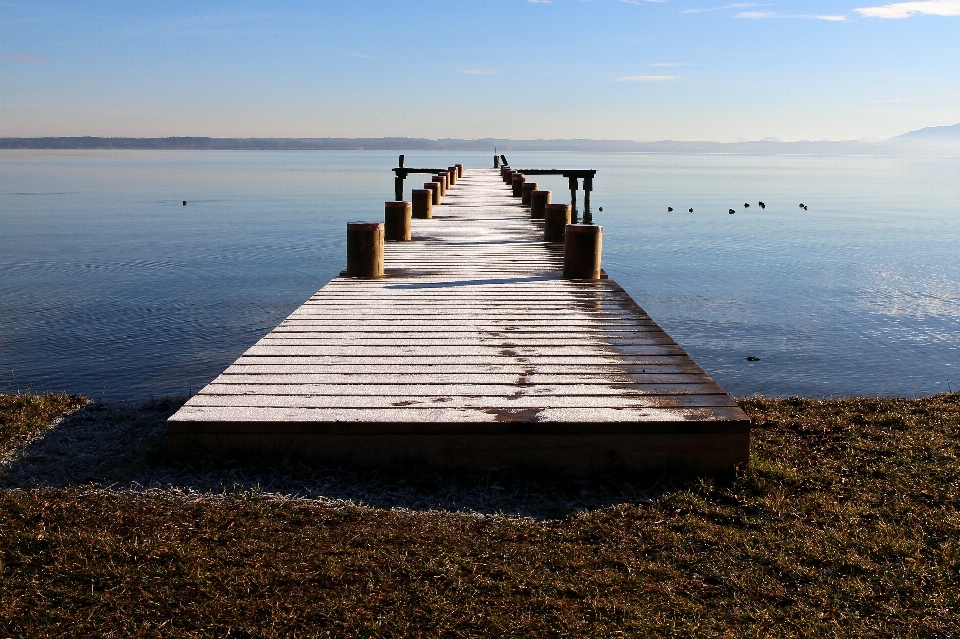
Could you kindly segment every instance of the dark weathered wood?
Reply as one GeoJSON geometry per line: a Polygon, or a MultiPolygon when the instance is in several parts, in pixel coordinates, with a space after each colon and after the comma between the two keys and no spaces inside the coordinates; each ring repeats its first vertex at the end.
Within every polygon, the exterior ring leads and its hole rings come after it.
{"type": "Polygon", "coordinates": [[[352,222],[347,224],[347,264],[346,273],[347,277],[370,278],[382,277],[384,270],[384,223],[358,222],[352,222]]]}
{"type": "Polygon", "coordinates": [[[562,247],[542,241],[542,228],[503,184],[497,170],[472,169],[464,174],[430,219],[412,219],[412,241],[385,245],[385,276],[374,280],[339,278],[331,281],[189,401],[168,423],[172,444],[196,441],[219,446],[295,448],[364,464],[418,456],[436,463],[480,467],[518,462],[543,463],[581,472],[608,465],[639,467],[682,461],[718,471],[748,461],[750,423],[734,402],[613,280],[564,280],[562,247]]]}
{"type": "Polygon", "coordinates": [[[411,202],[405,201],[385,202],[384,239],[387,241],[408,241],[412,239],[411,230],[412,208],[411,202]]]}
{"type": "Polygon", "coordinates": [[[564,235],[566,226],[571,223],[572,209],[571,205],[557,204],[547,204],[544,209],[544,240],[548,242],[560,242],[564,241],[564,235]]]}

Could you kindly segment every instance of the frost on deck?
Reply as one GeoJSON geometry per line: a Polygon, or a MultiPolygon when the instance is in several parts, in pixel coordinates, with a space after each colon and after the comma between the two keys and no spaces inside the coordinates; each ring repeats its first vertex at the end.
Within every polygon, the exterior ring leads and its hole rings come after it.
{"type": "Polygon", "coordinates": [[[545,463],[582,471],[609,465],[641,467],[682,461],[711,469],[728,469],[749,459],[749,420],[735,403],[613,280],[573,281],[561,278],[563,245],[542,242],[542,221],[534,220],[493,169],[468,169],[428,219],[413,219],[413,241],[386,243],[386,277],[374,280],[338,278],[330,282],[194,397],[167,422],[172,443],[194,440],[225,446],[308,447],[318,454],[365,463],[419,456],[438,463],[481,467],[517,462],[545,463]]]}

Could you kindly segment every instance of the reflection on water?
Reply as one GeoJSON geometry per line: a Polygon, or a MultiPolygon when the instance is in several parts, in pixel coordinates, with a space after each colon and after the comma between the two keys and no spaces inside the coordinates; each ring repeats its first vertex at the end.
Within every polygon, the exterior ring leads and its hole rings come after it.
{"type": "MultiPolygon", "coordinates": [[[[960,386],[960,266],[960,159],[925,159],[531,153],[510,155],[513,166],[599,168],[591,200],[596,220],[604,226],[604,268],[725,388],[738,395],[926,394],[960,386]]],[[[391,197],[395,153],[354,152],[0,151],[0,390],[59,389],[116,399],[197,390],[343,268],[346,221],[381,218],[383,201],[391,197]]],[[[487,155],[408,153],[407,165],[462,161],[469,166],[487,166],[487,155]]],[[[554,190],[554,202],[567,200],[563,179],[540,176],[541,188],[554,190]]]]}

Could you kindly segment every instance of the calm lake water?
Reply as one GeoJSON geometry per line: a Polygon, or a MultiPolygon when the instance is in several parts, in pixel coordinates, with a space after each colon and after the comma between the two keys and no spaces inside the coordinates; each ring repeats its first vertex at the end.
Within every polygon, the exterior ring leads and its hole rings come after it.
{"type": "MultiPolygon", "coordinates": [[[[734,394],[836,396],[860,394],[913,396],[960,388],[960,159],[904,158],[529,153],[508,155],[513,167],[599,169],[592,200],[597,222],[604,226],[604,268],[728,391],[734,394]]],[[[0,156],[0,391],[54,389],[117,400],[198,390],[337,273],[345,264],[345,222],[356,219],[382,219],[383,202],[391,198],[395,152],[1,151],[0,156]]],[[[407,165],[489,166],[492,154],[407,152],[407,165]]],[[[565,182],[547,178],[538,180],[565,201],[565,182]]]]}

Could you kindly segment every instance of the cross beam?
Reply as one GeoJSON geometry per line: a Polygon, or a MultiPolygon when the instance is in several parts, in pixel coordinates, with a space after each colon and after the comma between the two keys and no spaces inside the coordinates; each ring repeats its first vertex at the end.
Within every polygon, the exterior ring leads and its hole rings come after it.
{"type": "Polygon", "coordinates": [[[567,178],[571,194],[572,222],[577,224],[578,218],[576,193],[579,188],[579,179],[583,178],[584,200],[584,224],[594,224],[590,207],[590,193],[592,189],[592,181],[598,170],[556,169],[517,169],[518,172],[524,175],[559,175],[567,178]]]}

